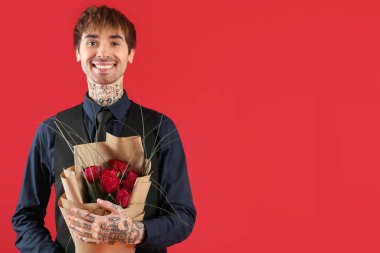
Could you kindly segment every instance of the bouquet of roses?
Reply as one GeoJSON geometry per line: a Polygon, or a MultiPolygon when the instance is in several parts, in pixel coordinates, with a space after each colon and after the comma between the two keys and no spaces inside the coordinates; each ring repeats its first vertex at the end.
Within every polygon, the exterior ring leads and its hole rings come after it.
{"type": "MultiPolygon", "coordinates": [[[[88,143],[74,146],[74,157],[75,165],[63,170],[61,177],[63,187],[65,192],[57,202],[67,225],[69,223],[68,216],[72,207],[83,209],[98,215],[108,215],[107,211],[99,206],[96,202],[97,198],[108,200],[124,208],[123,212],[129,217],[135,221],[142,221],[144,216],[144,210],[146,198],[151,185],[150,176],[151,165],[150,161],[144,157],[144,150],[142,144],[141,136],[121,137],[116,137],[107,133],[106,142],[88,143]]],[[[75,233],[69,228],[75,247],[76,253],[108,253],[121,252],[123,253],[136,251],[134,245],[117,243],[111,245],[105,244],[89,244],[78,240],[73,234],[75,233]]]]}
{"type": "Polygon", "coordinates": [[[111,159],[109,162],[109,168],[104,168],[100,166],[93,165],[84,169],[85,180],[88,182],[90,189],[91,202],[95,203],[97,198],[108,200],[123,207],[127,207],[135,182],[138,176],[137,172],[133,170],[126,170],[129,166],[128,161],[122,161],[115,159],[111,159]]]}

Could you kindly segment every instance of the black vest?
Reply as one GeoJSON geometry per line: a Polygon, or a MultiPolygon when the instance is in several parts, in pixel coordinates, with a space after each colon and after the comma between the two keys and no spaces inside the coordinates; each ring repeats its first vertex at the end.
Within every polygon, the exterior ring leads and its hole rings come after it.
{"type": "MultiPolygon", "coordinates": [[[[60,179],[60,175],[63,169],[74,165],[74,157],[65,140],[59,135],[55,134],[54,159],[54,167],[56,202],[56,208],[55,212],[57,236],[56,240],[65,252],[74,253],[75,249],[74,243],[71,239],[69,231],[58,206],[58,199],[64,192],[62,184],[60,179]]],[[[132,101],[127,115],[125,123],[128,127],[124,126],[122,135],[123,137],[139,135],[143,137],[142,112],[144,119],[145,135],[153,130],[145,140],[146,152],[148,157],[150,156],[157,132],[157,126],[160,121],[160,114],[147,108],[141,107],[132,101]]],[[[82,104],[80,104],[57,114],[56,117],[62,124],[56,121],[60,128],[67,130],[63,132],[72,145],[89,142],[89,137],[85,127],[82,104]],[[78,137],[73,134],[68,135],[67,132],[75,132],[80,136],[78,137]]],[[[160,182],[160,178],[161,172],[159,166],[159,162],[156,154],[152,159],[152,172],[151,179],[160,182]]],[[[158,206],[159,193],[155,187],[150,187],[146,202],[151,205],[158,206]]],[[[144,219],[150,219],[158,216],[158,209],[150,206],[145,206],[145,214],[144,219]]],[[[135,253],[166,252],[166,249],[143,249],[137,248],[135,253]]]]}

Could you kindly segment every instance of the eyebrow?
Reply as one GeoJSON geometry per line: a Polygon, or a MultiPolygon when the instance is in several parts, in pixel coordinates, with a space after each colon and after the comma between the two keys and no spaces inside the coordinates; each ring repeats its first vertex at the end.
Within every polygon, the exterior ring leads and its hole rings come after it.
{"type": "MultiPolygon", "coordinates": [[[[123,37],[117,34],[113,34],[115,35],[110,35],[109,38],[114,39],[119,39],[124,40],[123,37]]],[[[84,38],[99,38],[99,36],[95,34],[86,34],[84,38]]]]}
{"type": "Polygon", "coordinates": [[[86,34],[84,38],[98,38],[99,36],[98,35],[90,34],[86,34]]]}
{"type": "Polygon", "coordinates": [[[122,38],[123,37],[117,34],[109,36],[110,38],[114,39],[118,39],[125,40],[122,38]]]}

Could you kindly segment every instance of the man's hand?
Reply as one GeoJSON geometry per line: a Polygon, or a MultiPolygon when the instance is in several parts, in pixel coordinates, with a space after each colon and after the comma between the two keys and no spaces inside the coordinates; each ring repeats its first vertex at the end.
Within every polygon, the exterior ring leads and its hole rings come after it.
{"type": "Polygon", "coordinates": [[[121,206],[111,203],[111,202],[98,199],[97,201],[100,206],[112,212],[109,215],[103,216],[96,215],[84,210],[76,208],[71,209],[71,215],[68,216],[69,222],[68,226],[74,231],[77,238],[88,243],[99,243],[112,244],[116,242],[132,244],[137,244],[141,242],[143,238],[145,229],[143,223],[139,222],[134,222],[133,220],[123,213],[123,209],[121,206]]]}

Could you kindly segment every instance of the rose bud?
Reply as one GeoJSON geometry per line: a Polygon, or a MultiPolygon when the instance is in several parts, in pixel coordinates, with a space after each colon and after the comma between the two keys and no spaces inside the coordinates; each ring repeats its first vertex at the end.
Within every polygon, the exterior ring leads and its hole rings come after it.
{"type": "Polygon", "coordinates": [[[132,192],[135,182],[136,181],[133,181],[127,178],[128,179],[123,180],[122,183],[122,187],[128,190],[128,191],[132,192]]]}
{"type": "Polygon", "coordinates": [[[127,207],[129,201],[130,195],[128,191],[129,190],[123,189],[118,189],[116,196],[115,203],[118,204],[123,207],[127,207]]]}
{"type": "Polygon", "coordinates": [[[100,185],[104,192],[109,193],[111,193],[117,190],[118,187],[120,182],[119,178],[117,176],[117,172],[113,170],[104,170],[101,175],[100,178],[100,185]]]}
{"type": "Polygon", "coordinates": [[[102,168],[100,167],[102,166],[91,166],[86,168],[85,167],[84,173],[86,178],[89,183],[92,183],[99,178],[99,175],[102,168]]]}
{"type": "Polygon", "coordinates": [[[136,172],[132,171],[128,171],[127,175],[125,180],[122,181],[122,187],[126,188],[127,189],[131,192],[132,192],[135,182],[138,176],[136,172]]]}
{"type": "Polygon", "coordinates": [[[128,165],[128,163],[126,162],[115,159],[111,159],[109,162],[111,169],[116,171],[119,172],[119,170],[122,174],[127,167],[128,165]]]}
{"type": "Polygon", "coordinates": [[[137,178],[138,176],[138,174],[134,171],[128,171],[127,175],[127,179],[129,179],[134,182],[137,178]]]}

